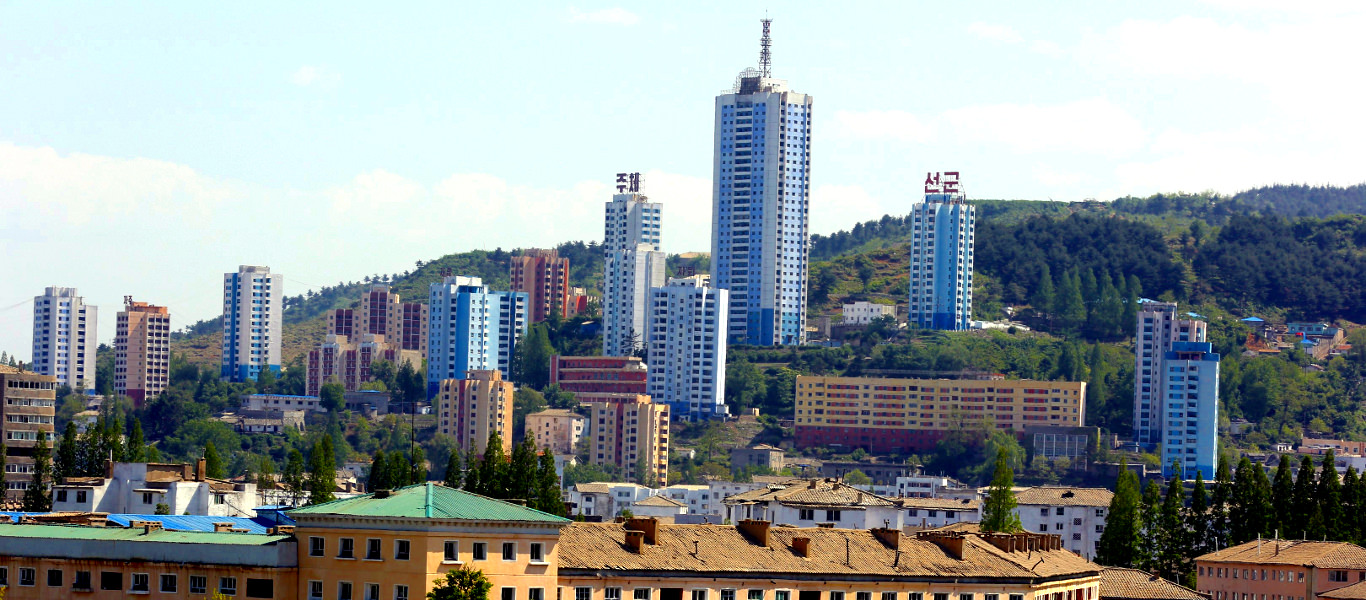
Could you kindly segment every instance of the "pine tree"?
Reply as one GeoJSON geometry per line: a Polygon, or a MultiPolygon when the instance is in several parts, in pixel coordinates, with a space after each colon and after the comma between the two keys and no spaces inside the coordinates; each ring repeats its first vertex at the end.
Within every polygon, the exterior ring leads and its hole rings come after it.
{"type": "Polygon", "coordinates": [[[1140,514],[1142,526],[1140,552],[1138,561],[1140,569],[1156,572],[1160,570],[1160,551],[1162,547],[1161,499],[1161,489],[1155,480],[1150,480],[1144,490],[1140,510],[1140,514]]]}
{"type": "Polygon", "coordinates": [[[383,489],[391,489],[391,485],[388,478],[388,469],[385,452],[377,450],[374,455],[367,480],[367,489],[372,492],[383,489]]]}
{"type": "Polygon", "coordinates": [[[1189,507],[1186,516],[1185,527],[1189,535],[1189,551],[1186,555],[1187,561],[1193,561],[1194,557],[1213,551],[1208,545],[1210,536],[1210,507],[1202,470],[1197,469],[1189,507]]]}
{"type": "Polygon", "coordinates": [[[106,439],[106,446],[110,451],[110,455],[114,462],[127,462],[126,447],[123,436],[124,430],[124,424],[121,417],[117,417],[106,421],[107,426],[104,432],[106,439]]]}
{"type": "Polygon", "coordinates": [[[529,505],[534,498],[535,493],[537,462],[535,445],[532,437],[528,436],[523,442],[515,447],[508,466],[507,483],[507,498],[525,500],[529,505]]]}
{"type": "Polygon", "coordinates": [[[1250,541],[1268,533],[1268,527],[1273,511],[1271,503],[1271,487],[1262,468],[1253,464],[1248,458],[1243,456],[1235,473],[1230,509],[1230,525],[1231,529],[1229,543],[1233,545],[1250,541]]]}
{"type": "Polygon", "coordinates": [[[465,455],[465,462],[463,490],[476,494],[485,495],[482,481],[480,479],[480,462],[471,447],[465,455]]]}
{"type": "Polygon", "coordinates": [[[455,489],[461,489],[463,486],[463,465],[458,448],[452,448],[447,462],[446,471],[444,482],[446,486],[455,489]]]}
{"type": "Polygon", "coordinates": [[[1352,520],[1346,525],[1356,532],[1357,540],[1362,541],[1366,541],[1366,471],[1357,477],[1356,494],[1358,509],[1348,515],[1352,520]]]}
{"type": "Polygon", "coordinates": [[[540,511],[559,516],[564,516],[565,510],[559,478],[556,472],[554,455],[548,446],[540,455],[536,477],[537,481],[535,496],[536,501],[534,506],[540,511]]]}
{"type": "Polygon", "coordinates": [[[1294,483],[1291,473],[1291,464],[1289,456],[1282,454],[1273,480],[1272,499],[1274,519],[1273,532],[1285,533],[1292,529],[1292,516],[1294,496],[1294,483]]]}
{"type": "Polygon", "coordinates": [[[276,483],[275,474],[275,466],[272,459],[268,456],[262,456],[257,463],[258,474],[257,481],[258,489],[261,490],[273,489],[276,483]]]}
{"type": "Polygon", "coordinates": [[[1042,266],[1039,282],[1035,287],[1033,296],[1031,298],[1030,302],[1036,313],[1041,316],[1051,313],[1055,302],[1055,294],[1053,278],[1050,271],[1049,265],[1045,262],[1042,266]]]}
{"type": "Polygon", "coordinates": [[[1140,542],[1142,526],[1140,515],[1141,500],[1137,475],[1131,471],[1125,469],[1120,471],[1115,492],[1107,512],[1106,523],[1097,547],[1096,562],[1109,566],[1132,568],[1140,564],[1140,542]]]}
{"type": "Polygon", "coordinates": [[[1141,293],[1141,286],[1138,279],[1135,275],[1129,275],[1127,282],[1123,287],[1122,293],[1124,298],[1123,315],[1121,320],[1124,328],[1128,331],[1134,331],[1131,329],[1126,329],[1135,327],[1137,319],[1138,305],[1138,299],[1141,293]]]}
{"type": "Polygon", "coordinates": [[[1340,529],[1341,525],[1344,521],[1344,514],[1342,502],[1342,489],[1335,465],[1335,457],[1332,450],[1328,450],[1322,458],[1316,497],[1318,504],[1318,511],[1325,526],[1326,531],[1314,532],[1319,536],[1311,539],[1335,539],[1339,540],[1348,539],[1340,529]]]}
{"type": "Polygon", "coordinates": [[[1229,512],[1233,487],[1230,470],[1227,460],[1220,456],[1216,469],[1215,487],[1212,494],[1210,528],[1207,547],[1214,551],[1228,547],[1230,531],[1229,512]]]}
{"type": "Polygon", "coordinates": [[[38,430],[37,441],[32,454],[34,463],[31,482],[23,494],[22,507],[23,512],[47,512],[51,510],[51,498],[48,486],[50,482],[50,456],[47,442],[48,438],[46,431],[38,430]]]}
{"type": "Polygon", "coordinates": [[[1055,316],[1060,322],[1063,327],[1070,331],[1078,331],[1085,322],[1086,318],[1086,304],[1082,293],[1079,275],[1074,271],[1070,271],[1063,276],[1063,284],[1058,288],[1055,316]]]}
{"type": "Polygon", "coordinates": [[[131,433],[125,454],[126,461],[137,463],[144,462],[146,453],[145,450],[146,443],[142,426],[140,420],[135,418],[132,422],[132,429],[131,433]]]}
{"type": "Polygon", "coordinates": [[[1335,528],[1341,540],[1357,543],[1361,540],[1360,533],[1356,525],[1357,521],[1355,515],[1362,509],[1359,486],[1358,475],[1354,467],[1349,466],[1344,473],[1341,486],[1343,518],[1335,528]]]}
{"type": "Polygon", "coordinates": [[[54,464],[54,480],[60,480],[64,478],[85,475],[81,470],[78,461],[78,439],[79,435],[74,421],[68,421],[61,439],[58,443],[54,464]]]}
{"type": "Polygon", "coordinates": [[[290,493],[292,503],[297,505],[306,492],[305,466],[302,454],[297,448],[290,448],[285,468],[282,473],[281,482],[285,488],[290,493]]]}
{"type": "Polygon", "coordinates": [[[309,469],[307,481],[307,490],[309,494],[308,505],[314,505],[332,501],[336,499],[334,493],[336,484],[335,477],[334,451],[331,436],[323,435],[315,444],[310,454],[309,461],[309,469]]]}
{"type": "Polygon", "coordinates": [[[490,433],[481,462],[479,479],[483,488],[483,494],[492,498],[505,499],[509,498],[508,461],[500,435],[496,431],[490,433]]]}
{"type": "Polygon", "coordinates": [[[1021,531],[1022,526],[1018,515],[1015,511],[1017,503],[1013,490],[1013,471],[1010,466],[1010,452],[1002,447],[997,453],[992,481],[983,505],[982,514],[981,530],[985,532],[1004,532],[1009,533],[1021,531]]]}
{"type": "Polygon", "coordinates": [[[1159,529],[1157,555],[1157,574],[1171,582],[1182,582],[1188,570],[1186,555],[1192,544],[1182,520],[1182,515],[1184,508],[1184,491],[1181,464],[1173,460],[1172,473],[1165,496],[1159,511],[1158,522],[1159,529]]]}
{"type": "Polygon", "coordinates": [[[1317,502],[1314,496],[1317,486],[1315,479],[1315,470],[1311,456],[1304,456],[1300,464],[1300,468],[1295,481],[1291,514],[1292,518],[1288,530],[1283,534],[1290,539],[1307,539],[1309,521],[1314,512],[1317,502]]]}
{"type": "Polygon", "coordinates": [[[389,486],[393,489],[404,487],[411,484],[412,473],[410,460],[408,456],[400,450],[394,450],[387,455],[386,461],[387,477],[389,486]]]}

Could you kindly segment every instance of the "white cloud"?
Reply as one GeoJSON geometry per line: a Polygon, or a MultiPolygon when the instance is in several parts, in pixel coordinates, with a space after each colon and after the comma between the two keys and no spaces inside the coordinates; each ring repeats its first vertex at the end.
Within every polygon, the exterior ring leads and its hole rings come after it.
{"type": "Polygon", "coordinates": [[[1056,169],[1049,165],[1040,163],[1035,166],[1033,172],[1036,180],[1045,185],[1051,188],[1070,187],[1074,186],[1083,180],[1082,174],[1070,171],[1056,169]]]}
{"type": "Polygon", "coordinates": [[[585,12],[571,7],[569,21],[574,22],[631,26],[639,23],[640,17],[636,14],[620,7],[615,7],[585,12]]]}
{"type": "Polygon", "coordinates": [[[967,31],[972,34],[981,39],[991,40],[1011,44],[1020,43],[1025,39],[1011,27],[1004,25],[994,24],[990,24],[982,22],[974,22],[967,27],[967,31]]]}
{"type": "Polygon", "coordinates": [[[834,116],[834,136],[855,139],[891,139],[900,141],[922,143],[932,140],[934,136],[931,126],[911,113],[898,110],[882,110],[858,111],[838,110],[834,116]]]}
{"type": "Polygon", "coordinates": [[[813,233],[826,234],[849,229],[857,223],[878,218],[886,214],[907,214],[910,210],[910,203],[908,199],[902,209],[887,208],[861,185],[827,185],[815,185],[811,194],[810,221],[813,233]]]}
{"type": "Polygon", "coordinates": [[[290,80],[294,85],[305,87],[316,84],[320,86],[333,86],[340,82],[342,76],[335,71],[329,68],[310,65],[304,65],[290,75],[290,80]]]}
{"type": "Polygon", "coordinates": [[[1044,40],[1037,40],[1030,43],[1030,48],[1033,52],[1055,58],[1061,57],[1066,53],[1061,45],[1055,42],[1044,40]]]}

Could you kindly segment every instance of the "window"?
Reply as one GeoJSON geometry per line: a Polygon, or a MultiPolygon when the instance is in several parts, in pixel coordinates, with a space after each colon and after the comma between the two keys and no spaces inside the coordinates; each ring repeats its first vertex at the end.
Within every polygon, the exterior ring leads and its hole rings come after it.
{"type": "Polygon", "coordinates": [[[82,490],[78,490],[76,494],[76,502],[84,504],[87,500],[87,491],[82,490]]]}
{"type": "Polygon", "coordinates": [[[881,596],[881,600],[897,600],[897,592],[883,592],[881,596]]]}
{"type": "Polygon", "coordinates": [[[971,593],[959,593],[959,600],[974,600],[974,595],[971,593]]]}
{"type": "Polygon", "coordinates": [[[651,600],[651,588],[635,588],[633,591],[633,600],[651,600]]]}
{"type": "Polygon", "coordinates": [[[748,600],[764,600],[765,591],[761,589],[752,589],[748,591],[748,600]]]}
{"type": "Polygon", "coordinates": [[[516,587],[503,587],[500,591],[500,596],[501,600],[516,600],[516,587]]]}
{"type": "Polygon", "coordinates": [[[707,590],[703,589],[694,589],[691,593],[691,600],[707,600],[707,590]]]}
{"type": "Polygon", "coordinates": [[[365,558],[367,560],[382,560],[381,551],[382,540],[374,538],[369,538],[367,541],[367,546],[365,558]]]}
{"type": "Polygon", "coordinates": [[[142,492],[142,504],[153,504],[153,492],[142,492]]]}
{"type": "Polygon", "coordinates": [[[827,510],[825,514],[826,514],[826,521],[836,521],[840,520],[841,511],[837,510],[827,510]]]}
{"type": "Polygon", "coordinates": [[[517,546],[516,542],[502,542],[502,560],[507,561],[515,561],[517,558],[517,546]]]}
{"type": "Polygon", "coordinates": [[[76,571],[73,583],[73,590],[78,591],[92,591],[92,576],[90,571],[76,571]]]}
{"type": "Polygon", "coordinates": [[[984,600],[999,600],[999,594],[984,594],[984,600]]]}
{"type": "Polygon", "coordinates": [[[788,590],[776,590],[774,596],[775,600],[790,600],[791,596],[791,592],[788,590]]]}
{"type": "Polygon", "coordinates": [[[160,574],[160,582],[159,591],[165,593],[173,593],[177,592],[177,576],[174,574],[160,574]]]}
{"type": "Polygon", "coordinates": [[[933,600],[949,600],[949,593],[933,593],[933,600]]]}
{"type": "Polygon", "coordinates": [[[63,583],[63,571],[59,569],[49,569],[47,572],[47,586],[52,587],[62,587],[63,583]]]}
{"type": "Polygon", "coordinates": [[[872,600],[872,592],[856,592],[856,600],[872,600]]]}
{"type": "Polygon", "coordinates": [[[459,562],[459,541],[448,540],[444,542],[444,547],[443,562],[459,562]]]}
{"type": "Polygon", "coordinates": [[[146,593],[150,592],[150,578],[148,574],[144,573],[133,573],[131,580],[131,585],[129,589],[130,592],[142,593],[146,593]]]}
{"type": "Polygon", "coordinates": [[[732,589],[721,589],[720,594],[721,600],[735,600],[736,596],[736,590],[732,589]]]}
{"type": "Polygon", "coordinates": [[[309,537],[309,556],[318,557],[325,556],[325,539],[321,537],[309,537]]]}
{"type": "Polygon", "coordinates": [[[55,502],[67,502],[67,490],[57,490],[55,493],[55,502]]]}
{"type": "Polygon", "coordinates": [[[230,596],[236,595],[237,589],[237,577],[220,577],[218,588],[219,593],[230,596]]]}
{"type": "Polygon", "coordinates": [[[622,596],[621,597],[622,588],[618,587],[607,587],[604,591],[605,600],[621,600],[622,596]]]}
{"type": "Polygon", "coordinates": [[[1056,507],[1055,512],[1056,510],[1056,515],[1060,516],[1064,514],[1064,507],[1056,507]]]}
{"type": "Polygon", "coordinates": [[[472,559],[479,561],[486,560],[487,552],[487,543],[483,542],[477,542],[472,544],[472,559]]]}
{"type": "Polygon", "coordinates": [[[352,600],[352,583],[350,582],[343,581],[338,583],[337,600],[352,600]]]}
{"type": "Polygon", "coordinates": [[[8,567],[0,567],[0,586],[8,586],[8,567]]]}
{"type": "Polygon", "coordinates": [[[592,587],[576,587],[575,590],[574,600],[592,600],[592,587]]]}
{"type": "MultiPolygon", "coordinates": [[[[245,596],[249,598],[274,598],[273,586],[275,580],[269,579],[247,578],[246,583],[245,596]]],[[[348,594],[347,599],[351,598],[348,594]]]]}
{"type": "Polygon", "coordinates": [[[200,575],[191,575],[189,579],[189,594],[207,594],[207,577],[200,575]]]}
{"type": "Polygon", "coordinates": [[[394,556],[396,560],[409,560],[410,556],[410,540],[395,540],[395,547],[394,556]]]}
{"type": "MultiPolygon", "coordinates": [[[[100,590],[123,591],[123,574],[120,572],[111,572],[105,571],[101,573],[101,583],[100,590]]],[[[32,582],[24,584],[22,580],[23,576],[23,571],[21,568],[21,585],[32,585],[32,582]]]]}
{"type": "Polygon", "coordinates": [[[365,596],[364,600],[380,600],[380,585],[375,583],[367,583],[366,586],[365,596]]]}
{"type": "Polygon", "coordinates": [[[1013,594],[1009,595],[1009,600],[1024,600],[1024,595],[1022,594],[1013,594]]]}
{"type": "Polygon", "coordinates": [[[534,563],[544,563],[543,543],[530,543],[530,561],[534,563]]]}
{"type": "Polygon", "coordinates": [[[799,520],[814,520],[814,509],[799,509],[799,520]]]}
{"type": "Polygon", "coordinates": [[[404,585],[395,585],[394,589],[395,591],[394,596],[394,600],[409,600],[409,590],[408,586],[404,585]]]}
{"type": "Polygon", "coordinates": [[[529,588],[528,593],[527,600],[544,600],[544,588],[529,588]]]}
{"type": "Polygon", "coordinates": [[[354,559],[354,540],[351,538],[339,538],[340,545],[338,557],[344,559],[354,559]]]}

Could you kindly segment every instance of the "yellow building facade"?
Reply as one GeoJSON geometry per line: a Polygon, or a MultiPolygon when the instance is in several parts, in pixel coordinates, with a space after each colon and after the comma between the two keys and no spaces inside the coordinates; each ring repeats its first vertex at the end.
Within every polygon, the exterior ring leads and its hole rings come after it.
{"type": "Polygon", "coordinates": [[[297,509],[289,514],[297,520],[298,560],[298,599],[307,600],[350,598],[357,600],[407,600],[424,598],[444,574],[463,565],[482,571],[492,583],[491,600],[552,600],[557,586],[558,533],[568,520],[531,509],[430,483],[297,509]]]}
{"type": "Polygon", "coordinates": [[[977,426],[1020,433],[1027,427],[1047,426],[1074,427],[1084,425],[1086,382],[985,379],[967,380],[798,376],[795,393],[796,446],[839,445],[864,448],[871,453],[900,453],[932,449],[949,429],[977,426]]]}

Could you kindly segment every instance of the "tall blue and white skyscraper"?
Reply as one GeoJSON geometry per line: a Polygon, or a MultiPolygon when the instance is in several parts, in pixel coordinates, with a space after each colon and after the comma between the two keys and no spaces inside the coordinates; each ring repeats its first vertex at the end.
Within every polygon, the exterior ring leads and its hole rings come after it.
{"type": "Polygon", "coordinates": [[[665,285],[665,255],[660,249],[662,204],[653,202],[638,192],[639,174],[631,174],[629,191],[617,194],[606,204],[604,250],[605,254],[602,315],[603,323],[603,355],[608,356],[635,356],[644,346],[650,289],[665,285]]]}
{"type": "Polygon", "coordinates": [[[747,69],[739,74],[732,89],[716,97],[712,246],[713,286],[729,291],[729,341],[759,345],[798,344],[805,342],[806,297],[808,268],[811,129],[813,97],[789,90],[786,81],[772,78],[769,57],[769,20],[764,20],[760,70],[747,69]]]}
{"type": "Polygon", "coordinates": [[[224,274],[223,330],[221,376],[234,381],[255,380],[264,368],[278,374],[281,369],[281,351],[283,323],[283,275],[271,272],[267,266],[241,265],[238,272],[224,274]]]}
{"type": "Polygon", "coordinates": [[[1207,481],[1214,478],[1218,457],[1218,430],[1219,354],[1212,352],[1212,345],[1207,342],[1178,342],[1171,343],[1171,349],[1165,353],[1161,378],[1160,395],[1162,404],[1160,415],[1162,428],[1161,445],[1164,476],[1169,477],[1174,474],[1173,463],[1181,465],[1183,479],[1195,479],[1198,470],[1207,481]]]}
{"type": "Polygon", "coordinates": [[[670,279],[667,285],[651,290],[648,322],[647,389],[654,403],[668,403],[672,417],[685,422],[725,417],[725,389],[727,290],[708,287],[706,274],[670,279]]]}
{"type": "Polygon", "coordinates": [[[1197,315],[1178,312],[1178,305],[1173,302],[1161,302],[1141,299],[1138,306],[1135,335],[1135,357],[1133,431],[1134,441],[1145,449],[1155,449],[1164,439],[1164,408],[1166,388],[1163,378],[1167,371],[1166,358],[1178,342],[1206,342],[1207,323],[1197,315]]]}
{"type": "Polygon", "coordinates": [[[528,320],[528,295],[523,292],[493,292],[476,277],[446,276],[442,282],[432,283],[429,289],[428,367],[427,376],[429,399],[439,390],[441,381],[448,379],[465,379],[469,370],[500,370],[504,378],[510,378],[511,361],[516,345],[525,333],[528,320]]]}
{"type": "Polygon", "coordinates": [[[959,186],[958,172],[927,173],[924,202],[915,205],[912,211],[912,238],[910,246],[910,274],[908,322],[925,329],[950,330],[968,329],[971,317],[975,207],[966,202],[959,186]]]}

